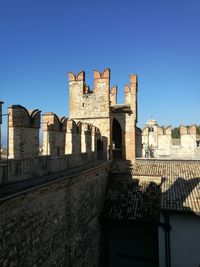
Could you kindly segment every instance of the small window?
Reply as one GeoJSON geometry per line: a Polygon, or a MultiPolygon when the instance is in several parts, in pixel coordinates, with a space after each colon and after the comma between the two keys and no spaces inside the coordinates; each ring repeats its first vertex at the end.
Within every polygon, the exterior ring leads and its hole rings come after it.
{"type": "Polygon", "coordinates": [[[84,107],[84,103],[82,103],[82,107],[84,107]]]}
{"type": "Polygon", "coordinates": [[[200,148],[200,140],[196,141],[196,144],[197,148],[200,148]]]}
{"type": "Polygon", "coordinates": [[[154,132],[154,128],[153,127],[149,127],[149,132],[154,132]]]}

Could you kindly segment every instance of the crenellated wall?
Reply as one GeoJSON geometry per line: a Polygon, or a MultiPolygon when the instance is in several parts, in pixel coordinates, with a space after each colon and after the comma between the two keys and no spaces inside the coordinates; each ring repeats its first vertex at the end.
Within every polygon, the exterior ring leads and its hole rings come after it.
{"type": "Polygon", "coordinates": [[[152,119],[147,122],[146,126],[142,129],[142,138],[143,150],[142,155],[145,156],[145,150],[146,146],[153,146],[154,153],[154,157],[174,157],[185,158],[189,157],[191,158],[200,156],[200,150],[197,146],[197,132],[196,125],[192,125],[188,127],[181,125],[180,128],[180,139],[172,139],[172,130],[171,126],[165,127],[160,127],[155,120],[152,119]]]}
{"type": "MultiPolygon", "coordinates": [[[[103,149],[105,154],[109,154],[109,147],[111,142],[110,137],[110,69],[105,69],[102,73],[98,71],[94,70],[94,87],[91,91],[89,87],[85,82],[85,73],[82,71],[76,75],[71,72],[68,73],[69,85],[70,107],[70,119],[77,121],[86,122],[94,125],[99,128],[103,139],[103,149]]],[[[109,158],[108,155],[105,157],[109,158]]]]}
{"type": "Polygon", "coordinates": [[[57,115],[52,112],[48,112],[43,114],[43,122],[42,120],[43,128],[43,155],[48,155],[57,156],[64,155],[65,153],[65,130],[63,126],[63,120],[65,120],[65,117],[59,119],[57,115]]]}
{"type": "Polygon", "coordinates": [[[110,90],[110,69],[105,69],[102,73],[98,71],[94,70],[94,87],[92,91],[85,82],[85,73],[82,71],[76,75],[71,72],[68,73],[70,98],[70,118],[76,121],[86,122],[94,125],[100,129],[103,142],[103,150],[107,159],[113,159],[113,146],[114,148],[113,137],[113,119],[115,118],[120,123],[122,137],[121,135],[122,142],[121,147],[117,149],[121,151],[122,159],[135,160],[136,150],[135,131],[137,120],[137,75],[130,75],[130,85],[125,87],[125,104],[121,105],[117,104],[117,86],[113,86],[110,90]]]}
{"type": "Polygon", "coordinates": [[[40,112],[38,109],[32,110],[28,110],[22,106],[18,105],[14,105],[8,108],[9,118],[9,158],[17,158],[34,157],[39,155],[39,138],[40,118],[40,112]]]}
{"type": "Polygon", "coordinates": [[[89,153],[80,153],[63,155],[58,157],[53,157],[49,155],[43,156],[39,156],[32,158],[25,158],[15,159],[1,160],[0,169],[0,185],[6,185],[21,181],[27,181],[27,180],[39,178],[43,176],[50,176],[55,174],[61,172],[85,165],[90,164],[96,161],[97,157],[97,152],[91,152],[89,153]]]}
{"type": "Polygon", "coordinates": [[[75,121],[67,118],[63,121],[63,125],[65,132],[65,154],[76,154],[81,153],[81,134],[79,124],[76,124],[75,121]]]}
{"type": "MultiPolygon", "coordinates": [[[[117,86],[113,86],[110,90],[110,69],[106,68],[103,72],[94,71],[94,87],[92,91],[85,82],[85,74],[83,70],[76,75],[71,72],[68,73],[69,83],[70,107],[70,118],[63,117],[59,118],[54,112],[47,112],[42,115],[43,144],[40,148],[40,154],[46,155],[50,155],[54,157],[67,154],[80,153],[89,153],[97,149],[102,158],[112,160],[117,149],[119,158],[135,161],[136,152],[136,134],[137,112],[137,75],[130,75],[130,85],[125,87],[125,104],[117,104],[117,86]],[[113,137],[115,134],[113,123],[114,119],[118,124],[120,129],[118,133],[119,137],[113,137]],[[91,127],[95,126],[96,130],[91,127]],[[117,148],[115,142],[117,141],[117,148]]],[[[35,157],[39,155],[39,142],[40,114],[40,110],[29,110],[19,105],[14,105],[9,108],[9,158],[20,158],[35,157]]]]}
{"type": "MultiPolygon", "coordinates": [[[[61,156],[67,154],[73,154],[90,153],[91,151],[96,152],[97,146],[97,139],[101,138],[99,129],[94,126],[85,122],[78,121],[77,123],[73,120],[64,117],[58,118],[58,116],[52,112],[43,113],[42,119],[43,138],[42,153],[44,155],[49,155],[53,157],[61,156]]],[[[29,111],[24,107],[16,105],[9,108],[9,158],[30,158],[39,156],[39,140],[40,118],[40,111],[37,110],[29,111]]]]}
{"type": "MultiPolygon", "coordinates": [[[[116,104],[111,106],[111,127],[113,124],[114,118],[119,123],[121,128],[122,134],[122,155],[123,159],[127,159],[133,161],[135,161],[134,160],[136,156],[136,135],[137,113],[137,75],[133,74],[134,75],[130,75],[130,85],[125,85],[124,90],[125,104],[116,104]]],[[[114,130],[112,126],[111,129],[111,136],[113,136],[115,129],[114,130]]]]}

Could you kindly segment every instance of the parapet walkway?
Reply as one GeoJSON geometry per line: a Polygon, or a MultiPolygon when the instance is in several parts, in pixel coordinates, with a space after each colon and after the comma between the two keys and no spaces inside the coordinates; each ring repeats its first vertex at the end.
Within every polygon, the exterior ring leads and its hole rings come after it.
{"type": "Polygon", "coordinates": [[[66,170],[53,173],[42,176],[29,179],[15,182],[10,184],[5,184],[0,186],[0,202],[16,196],[17,195],[22,193],[22,192],[31,190],[35,188],[40,187],[47,184],[53,183],[61,179],[70,178],[71,178],[82,172],[85,172],[91,170],[105,162],[97,159],[96,161],[88,163],[87,165],[75,167],[76,168],[71,168],[66,170]]]}

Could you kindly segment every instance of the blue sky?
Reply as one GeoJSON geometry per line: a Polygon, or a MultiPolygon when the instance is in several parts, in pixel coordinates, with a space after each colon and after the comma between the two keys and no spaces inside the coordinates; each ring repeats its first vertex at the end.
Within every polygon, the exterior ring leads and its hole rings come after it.
{"type": "Polygon", "coordinates": [[[3,107],[5,112],[10,104],[20,104],[28,108],[37,108],[45,112],[52,111],[59,115],[68,115],[68,84],[66,72],[70,71],[77,72],[83,69],[86,73],[86,82],[93,88],[93,70],[97,68],[101,71],[107,67],[111,67],[111,85],[118,85],[118,102],[123,104],[123,86],[129,82],[129,74],[134,73],[138,74],[139,86],[138,98],[139,108],[138,126],[142,127],[151,116],[157,120],[160,125],[200,124],[200,41],[200,0],[194,0],[102,0],[21,0],[0,0],[0,100],[5,102],[3,107]]]}

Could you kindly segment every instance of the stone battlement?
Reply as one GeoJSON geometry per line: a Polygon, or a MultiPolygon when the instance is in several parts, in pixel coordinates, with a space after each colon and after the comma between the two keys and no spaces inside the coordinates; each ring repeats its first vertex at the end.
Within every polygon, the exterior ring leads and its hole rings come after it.
{"type": "Polygon", "coordinates": [[[41,111],[34,109],[29,110],[20,105],[14,105],[8,108],[9,118],[9,145],[8,158],[29,158],[39,156],[39,153],[44,155],[59,156],[67,154],[75,154],[95,152],[97,149],[102,152],[106,159],[119,158],[135,160],[135,132],[137,120],[137,74],[130,75],[130,84],[125,86],[125,104],[117,104],[117,86],[110,87],[110,80],[111,70],[108,68],[101,72],[94,69],[94,87],[92,91],[85,82],[85,72],[81,71],[77,74],[68,72],[70,103],[70,118],[64,117],[59,118],[54,112],[47,112],[42,115],[42,123],[41,120],[41,111]],[[42,124],[43,136],[43,143],[41,148],[39,141],[40,131],[40,124],[42,124]]]}
{"type": "MultiPolygon", "coordinates": [[[[102,139],[99,130],[94,126],[85,122],[75,122],[74,120],[63,117],[59,118],[54,112],[47,112],[42,115],[43,140],[42,151],[43,155],[59,156],[67,154],[76,154],[94,152],[96,151],[96,146],[97,138],[102,139]]],[[[32,110],[28,110],[24,107],[19,105],[15,105],[8,108],[9,116],[9,158],[30,158],[39,156],[39,141],[40,119],[40,112],[38,109],[32,110]]]]}

